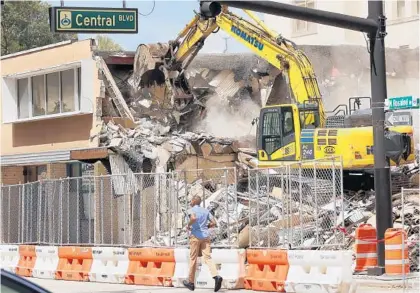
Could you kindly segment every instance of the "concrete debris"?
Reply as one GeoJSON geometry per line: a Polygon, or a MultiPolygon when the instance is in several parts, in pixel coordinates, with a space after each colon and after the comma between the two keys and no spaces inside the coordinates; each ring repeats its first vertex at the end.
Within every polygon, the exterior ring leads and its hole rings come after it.
{"type": "MultiPolygon", "coordinates": [[[[228,138],[219,138],[203,133],[199,133],[185,132],[181,133],[177,132],[170,132],[170,127],[162,125],[160,122],[150,120],[146,118],[142,118],[136,121],[136,127],[133,129],[124,128],[121,124],[117,125],[112,121],[108,122],[101,131],[100,140],[101,146],[107,146],[125,157],[137,166],[141,166],[143,158],[149,159],[155,167],[156,161],[163,162],[174,161],[177,155],[182,154],[200,154],[206,157],[213,153],[220,154],[233,153],[232,145],[235,145],[235,141],[228,138]],[[167,151],[169,154],[169,158],[164,158],[167,151]],[[162,150],[166,150],[165,154],[162,150]]],[[[162,166],[166,172],[167,166],[162,166]]]]}

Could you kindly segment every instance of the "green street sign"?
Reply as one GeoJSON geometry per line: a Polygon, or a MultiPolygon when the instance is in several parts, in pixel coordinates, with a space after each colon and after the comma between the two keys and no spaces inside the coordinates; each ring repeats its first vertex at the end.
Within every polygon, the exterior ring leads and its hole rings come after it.
{"type": "Polygon", "coordinates": [[[413,109],[418,109],[420,104],[420,100],[419,99],[412,96],[405,96],[403,97],[394,97],[390,98],[385,101],[385,106],[387,106],[389,110],[413,109]]]}
{"type": "Polygon", "coordinates": [[[50,19],[51,31],[59,33],[114,33],[129,33],[136,34],[138,31],[138,10],[135,8],[96,8],[74,7],[50,7],[50,19]]]}

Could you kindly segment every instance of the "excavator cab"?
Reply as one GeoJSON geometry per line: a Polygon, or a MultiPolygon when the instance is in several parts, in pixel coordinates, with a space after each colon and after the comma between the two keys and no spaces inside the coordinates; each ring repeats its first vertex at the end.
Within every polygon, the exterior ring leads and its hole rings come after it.
{"type": "Polygon", "coordinates": [[[306,140],[305,136],[306,132],[310,133],[320,126],[319,104],[315,101],[308,101],[307,103],[301,104],[290,104],[271,106],[267,106],[260,111],[257,139],[258,157],[259,161],[291,161],[300,160],[302,152],[307,150],[301,148],[301,143],[306,140]]]}

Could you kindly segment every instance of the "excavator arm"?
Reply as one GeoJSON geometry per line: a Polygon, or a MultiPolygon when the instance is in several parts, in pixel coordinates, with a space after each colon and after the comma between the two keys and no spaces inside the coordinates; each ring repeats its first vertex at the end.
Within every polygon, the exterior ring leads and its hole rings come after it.
{"type": "MultiPolygon", "coordinates": [[[[190,94],[188,83],[184,75],[185,70],[203,46],[207,37],[221,29],[230,35],[279,70],[279,74],[276,78],[270,95],[267,101],[267,105],[278,104],[296,104],[303,108],[308,104],[317,104],[319,118],[315,119],[313,111],[308,111],[301,119],[303,124],[307,125],[317,123],[316,127],[324,127],[326,118],[320,92],[313,68],[305,53],[298,49],[294,43],[282,37],[275,36],[275,33],[268,29],[252,12],[244,10],[257,24],[252,23],[230,12],[226,6],[222,6],[216,17],[207,17],[197,14],[194,18],[179,34],[175,40],[169,43],[169,48],[164,58],[164,69],[167,75],[173,78],[172,85],[178,86],[182,85],[184,93],[190,94]],[[287,91],[283,90],[285,83],[287,91]]],[[[176,90],[171,91],[174,95],[176,90]]]]}

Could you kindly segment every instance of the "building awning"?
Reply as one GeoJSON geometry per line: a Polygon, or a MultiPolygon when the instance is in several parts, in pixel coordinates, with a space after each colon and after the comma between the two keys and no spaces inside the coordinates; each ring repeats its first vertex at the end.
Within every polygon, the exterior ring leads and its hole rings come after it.
{"type": "Polygon", "coordinates": [[[43,164],[52,162],[69,161],[70,159],[70,150],[64,150],[60,151],[54,151],[35,153],[29,153],[9,155],[4,155],[0,157],[0,166],[15,165],[39,164],[43,164]]]}
{"type": "Polygon", "coordinates": [[[108,148],[87,148],[85,149],[63,150],[58,151],[54,151],[35,153],[28,153],[22,154],[6,155],[0,156],[0,166],[17,165],[25,165],[42,164],[58,162],[64,162],[82,160],[91,160],[107,158],[108,156],[108,148]]]}

